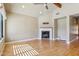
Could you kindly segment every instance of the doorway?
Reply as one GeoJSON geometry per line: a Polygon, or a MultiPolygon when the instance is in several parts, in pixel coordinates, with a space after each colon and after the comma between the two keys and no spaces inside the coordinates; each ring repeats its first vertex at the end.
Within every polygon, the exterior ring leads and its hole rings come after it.
{"type": "Polygon", "coordinates": [[[67,30],[67,24],[66,17],[60,17],[62,18],[58,18],[54,20],[54,38],[57,40],[66,40],[67,36],[66,38],[67,34],[66,36],[67,30]]]}
{"type": "Polygon", "coordinates": [[[79,35],[79,14],[74,14],[76,15],[71,15],[70,18],[70,31],[72,34],[70,36],[70,40],[74,39],[78,39],[79,35]]]}

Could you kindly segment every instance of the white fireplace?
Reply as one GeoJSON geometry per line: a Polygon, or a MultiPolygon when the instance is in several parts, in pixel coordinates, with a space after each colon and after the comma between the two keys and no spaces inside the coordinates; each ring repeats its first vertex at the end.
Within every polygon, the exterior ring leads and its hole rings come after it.
{"type": "Polygon", "coordinates": [[[52,27],[40,27],[39,30],[39,38],[42,39],[43,39],[43,38],[52,40],[52,27]]]}

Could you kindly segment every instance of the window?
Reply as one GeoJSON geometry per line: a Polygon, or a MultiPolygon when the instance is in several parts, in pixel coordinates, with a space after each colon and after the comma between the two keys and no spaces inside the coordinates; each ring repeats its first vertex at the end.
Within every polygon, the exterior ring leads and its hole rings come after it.
{"type": "Polygon", "coordinates": [[[3,36],[3,17],[1,13],[0,14],[0,40],[3,36]]]}

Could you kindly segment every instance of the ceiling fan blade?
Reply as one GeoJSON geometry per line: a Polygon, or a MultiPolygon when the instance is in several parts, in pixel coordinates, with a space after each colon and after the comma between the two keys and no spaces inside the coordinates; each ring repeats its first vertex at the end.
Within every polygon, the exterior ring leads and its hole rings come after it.
{"type": "Polygon", "coordinates": [[[45,5],[46,9],[48,9],[48,6],[46,2],[45,5]]]}
{"type": "Polygon", "coordinates": [[[52,3],[55,5],[60,8],[62,8],[62,4],[60,3],[52,3]]]}
{"type": "Polygon", "coordinates": [[[47,10],[48,8],[48,6],[44,6],[46,7],[47,10]]]}

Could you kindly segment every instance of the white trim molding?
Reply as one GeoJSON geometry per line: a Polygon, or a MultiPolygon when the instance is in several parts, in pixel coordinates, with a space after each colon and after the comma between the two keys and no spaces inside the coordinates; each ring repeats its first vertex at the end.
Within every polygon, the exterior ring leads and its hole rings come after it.
{"type": "Polygon", "coordinates": [[[39,38],[28,38],[30,39],[26,39],[14,41],[7,42],[4,44],[10,44],[20,42],[25,42],[35,40],[39,38]]]}

